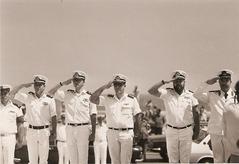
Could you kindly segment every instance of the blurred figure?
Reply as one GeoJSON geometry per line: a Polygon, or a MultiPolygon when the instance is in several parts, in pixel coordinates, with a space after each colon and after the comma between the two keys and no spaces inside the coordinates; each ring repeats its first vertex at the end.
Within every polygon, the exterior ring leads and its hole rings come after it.
{"type": "Polygon", "coordinates": [[[65,113],[62,113],[60,117],[60,120],[58,121],[57,128],[57,145],[59,160],[58,159],[58,164],[69,164],[69,157],[67,149],[66,136],[66,128],[65,117],[65,113]]]}
{"type": "Polygon", "coordinates": [[[162,115],[161,114],[161,109],[157,109],[155,119],[155,134],[162,134],[162,130],[164,126],[166,121],[164,116],[162,115]]]}
{"type": "Polygon", "coordinates": [[[146,106],[145,117],[147,118],[148,122],[149,123],[151,128],[151,132],[149,133],[155,133],[155,127],[156,129],[155,122],[155,116],[156,114],[154,109],[153,109],[154,107],[152,101],[153,100],[150,100],[146,103],[145,108],[146,106]]]}
{"type": "Polygon", "coordinates": [[[21,164],[27,164],[29,161],[27,146],[27,140],[26,138],[27,134],[27,130],[29,125],[26,121],[26,107],[27,106],[23,105],[19,108],[22,110],[24,118],[23,120],[24,120],[23,124],[22,124],[18,127],[19,131],[21,131],[20,135],[18,136],[21,138],[22,144],[17,144],[16,146],[15,157],[21,159],[21,164]]]}
{"type": "Polygon", "coordinates": [[[94,145],[95,160],[95,164],[106,164],[107,154],[107,131],[108,129],[104,121],[105,121],[105,116],[98,116],[97,119],[96,131],[94,145]]]}
{"type": "Polygon", "coordinates": [[[150,124],[148,122],[148,118],[143,115],[142,114],[140,119],[141,119],[140,129],[140,133],[139,133],[140,135],[138,139],[138,145],[142,147],[143,151],[144,159],[146,159],[146,156],[147,146],[149,134],[151,130],[150,124]]]}
{"type": "Polygon", "coordinates": [[[0,88],[0,98],[1,96],[0,111],[1,120],[0,127],[0,164],[13,164],[14,160],[14,155],[16,140],[16,136],[18,140],[18,144],[22,144],[21,138],[19,137],[20,135],[17,129],[17,124],[18,122],[18,126],[23,123],[23,116],[22,112],[17,106],[13,105],[12,101],[10,100],[10,96],[9,91],[10,93],[11,86],[7,85],[1,85],[0,88]]]}
{"type": "Polygon", "coordinates": [[[239,163],[239,132],[238,128],[239,120],[239,82],[238,80],[235,86],[235,91],[236,95],[235,96],[234,103],[229,104],[227,105],[224,114],[223,112],[224,130],[224,135],[226,143],[228,146],[229,150],[228,154],[230,155],[229,160],[230,163],[239,163]]]}

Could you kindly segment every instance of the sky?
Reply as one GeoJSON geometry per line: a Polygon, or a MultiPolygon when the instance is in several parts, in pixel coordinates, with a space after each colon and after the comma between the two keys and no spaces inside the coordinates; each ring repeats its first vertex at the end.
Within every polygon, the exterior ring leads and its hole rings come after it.
{"type": "Polygon", "coordinates": [[[127,91],[131,92],[136,84],[142,93],[146,93],[149,88],[158,81],[170,79],[171,72],[177,69],[182,69],[188,73],[186,84],[188,89],[195,90],[201,82],[213,77],[223,68],[231,69],[234,73],[233,80],[239,80],[239,69],[238,65],[239,57],[239,0],[233,0],[0,0],[1,4],[0,13],[1,22],[0,27],[0,83],[9,84],[15,86],[22,83],[31,82],[33,74],[43,74],[49,78],[48,88],[71,77],[74,70],[84,70],[87,74],[86,88],[91,92],[111,80],[114,73],[122,73],[128,77],[127,86],[127,91]]]}

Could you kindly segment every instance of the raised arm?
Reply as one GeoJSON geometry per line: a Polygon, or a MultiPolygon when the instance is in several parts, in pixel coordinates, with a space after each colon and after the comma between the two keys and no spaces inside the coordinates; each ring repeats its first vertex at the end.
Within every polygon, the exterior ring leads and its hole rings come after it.
{"type": "Polygon", "coordinates": [[[26,84],[22,84],[13,88],[10,92],[10,95],[11,99],[14,99],[15,96],[19,91],[20,90],[23,88],[28,88],[34,84],[32,83],[24,83],[26,84]]]}
{"type": "Polygon", "coordinates": [[[107,89],[111,87],[113,83],[111,80],[110,82],[109,82],[98,89],[90,96],[90,101],[95,104],[99,105],[100,101],[100,98],[99,97],[105,89],[107,89]]]}
{"type": "Polygon", "coordinates": [[[198,87],[199,88],[195,91],[194,96],[195,97],[200,101],[205,102],[203,103],[207,103],[209,99],[209,95],[208,94],[207,89],[209,85],[213,85],[214,84],[218,81],[219,77],[215,77],[206,81],[198,87]]]}
{"type": "Polygon", "coordinates": [[[174,80],[166,81],[163,80],[159,82],[152,86],[148,91],[151,95],[153,95],[157,97],[160,97],[161,95],[161,93],[157,90],[164,85],[169,83],[173,81],[174,80]]]}
{"type": "Polygon", "coordinates": [[[61,82],[53,87],[53,88],[48,91],[48,93],[50,96],[54,96],[54,95],[57,91],[58,89],[65,85],[69,85],[72,81],[72,78],[69,79],[63,82],[61,82]]]}

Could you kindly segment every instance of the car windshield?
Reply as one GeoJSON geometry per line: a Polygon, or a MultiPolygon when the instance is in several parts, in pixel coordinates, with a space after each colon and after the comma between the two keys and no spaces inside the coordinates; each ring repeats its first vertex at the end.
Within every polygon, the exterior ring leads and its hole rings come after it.
{"type": "Polygon", "coordinates": [[[196,143],[199,144],[208,134],[208,132],[203,130],[201,130],[197,139],[193,141],[196,143]]]}

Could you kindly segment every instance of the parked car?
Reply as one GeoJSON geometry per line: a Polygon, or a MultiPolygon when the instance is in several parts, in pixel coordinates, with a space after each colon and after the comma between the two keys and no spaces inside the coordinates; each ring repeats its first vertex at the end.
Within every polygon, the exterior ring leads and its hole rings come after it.
{"type": "MultiPolygon", "coordinates": [[[[190,163],[213,163],[213,155],[211,147],[210,137],[206,130],[201,130],[199,136],[197,140],[193,141],[192,146],[191,154],[190,163]]],[[[168,158],[167,154],[166,141],[166,136],[164,135],[150,135],[148,139],[148,148],[150,151],[154,151],[159,152],[159,153],[163,159],[167,160],[168,158]]]]}
{"type": "MultiPolygon", "coordinates": [[[[15,150],[15,163],[18,164],[27,164],[28,162],[28,155],[27,148],[26,146],[15,150]]],[[[58,153],[56,145],[50,145],[48,161],[49,164],[58,164],[58,153]]],[[[131,162],[134,163],[137,161],[142,161],[143,157],[143,154],[142,147],[141,147],[137,145],[133,145],[133,152],[131,162]]],[[[88,163],[95,163],[94,154],[94,149],[93,144],[91,141],[89,144],[89,150],[88,163]]],[[[109,150],[107,153],[107,163],[110,163],[111,161],[109,153],[109,150]]]]}

